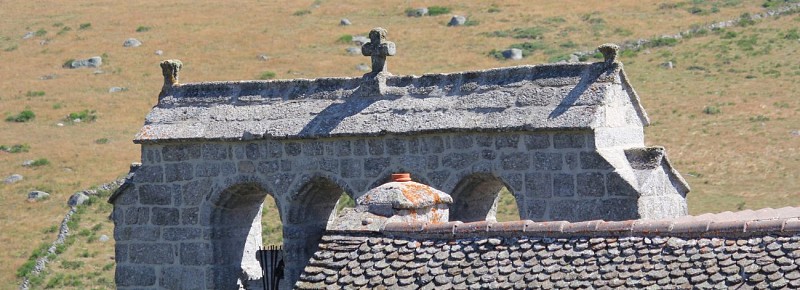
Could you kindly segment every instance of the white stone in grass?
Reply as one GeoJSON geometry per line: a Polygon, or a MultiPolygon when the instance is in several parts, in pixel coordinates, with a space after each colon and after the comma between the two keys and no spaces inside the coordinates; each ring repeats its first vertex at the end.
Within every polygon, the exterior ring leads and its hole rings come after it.
{"type": "Polygon", "coordinates": [[[106,235],[101,235],[98,239],[98,241],[103,242],[107,242],[109,239],[110,238],[106,235]]]}
{"type": "Polygon", "coordinates": [[[36,201],[44,199],[48,197],[49,197],[50,194],[46,192],[42,191],[36,191],[36,190],[28,193],[28,200],[31,201],[36,201]]]}
{"type": "Polygon", "coordinates": [[[73,207],[78,206],[83,204],[90,199],[89,198],[88,196],[81,192],[78,192],[69,197],[68,202],[67,201],[68,206],[73,207]]]}
{"type": "Polygon", "coordinates": [[[19,174],[12,174],[4,179],[4,183],[7,184],[12,184],[23,180],[23,176],[19,174]]]}

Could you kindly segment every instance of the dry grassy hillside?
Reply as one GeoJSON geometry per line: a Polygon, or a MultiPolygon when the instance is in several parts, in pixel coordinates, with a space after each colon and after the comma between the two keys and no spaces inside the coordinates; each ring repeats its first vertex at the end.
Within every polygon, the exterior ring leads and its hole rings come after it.
{"type": "MultiPolygon", "coordinates": [[[[41,243],[54,240],[52,225],[59,223],[67,209],[65,201],[73,192],[115,179],[126,173],[129,164],[139,160],[139,147],[130,142],[161,89],[162,78],[158,64],[160,60],[175,58],[183,60],[182,82],[270,78],[306,78],[362,75],[355,67],[370,59],[346,54],[348,36],[365,35],[372,27],[381,26],[389,30],[388,39],[397,43],[398,54],[388,60],[390,72],[400,75],[471,70],[562,60],[572,52],[590,50],[603,43],[657,37],[765,10],[764,6],[781,5],[791,1],[696,0],[551,1],[508,0],[504,1],[325,1],[113,1],[103,0],[47,1],[4,1],[0,10],[0,62],[0,146],[28,145],[27,152],[13,153],[0,152],[0,179],[18,172],[25,180],[12,184],[0,184],[0,241],[4,250],[0,255],[0,289],[14,289],[18,283],[17,271],[41,243]],[[489,52],[525,42],[531,53],[521,61],[498,60],[489,52]],[[62,69],[67,60],[101,56],[104,64],[98,69],[62,69]],[[406,8],[435,6],[449,7],[450,11],[438,16],[406,17],[406,8]],[[29,190],[43,190],[51,193],[50,199],[33,203],[24,201],[29,190]],[[468,27],[446,27],[452,14],[469,16],[468,27]],[[27,109],[36,115],[28,122],[6,122],[27,109]],[[139,47],[123,48],[123,42],[133,36],[144,43],[139,47]],[[71,122],[64,117],[87,110],[81,123],[71,122]],[[21,166],[25,160],[40,160],[40,166],[21,166]],[[339,19],[348,18],[354,24],[340,27],[339,19]],[[125,91],[110,93],[110,87],[125,87],[125,91]],[[28,31],[33,33],[30,39],[21,39],[28,31]]],[[[661,41],[647,49],[623,52],[620,57],[654,124],[646,130],[647,144],[665,146],[672,161],[694,189],[689,196],[691,214],[800,204],[800,101],[798,95],[800,71],[798,26],[800,15],[791,14],[755,21],[717,31],[705,31],[675,42],[661,41]],[[674,69],[664,69],[661,64],[672,61],[674,69]]],[[[101,234],[112,235],[112,225],[105,219],[110,207],[96,203],[83,211],[75,243],[58,256],[38,283],[37,288],[106,288],[113,279],[113,241],[101,243],[94,241],[101,234]]]]}

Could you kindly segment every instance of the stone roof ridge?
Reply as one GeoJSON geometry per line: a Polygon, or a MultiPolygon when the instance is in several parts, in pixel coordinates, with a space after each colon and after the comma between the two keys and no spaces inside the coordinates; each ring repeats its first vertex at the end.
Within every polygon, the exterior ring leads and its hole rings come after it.
{"type": "Polygon", "coordinates": [[[433,237],[468,238],[490,236],[532,236],[555,237],[598,236],[668,236],[691,237],[734,237],[769,234],[780,235],[795,235],[800,233],[800,207],[786,207],[777,209],[768,208],[735,212],[726,212],[657,220],[648,219],[617,221],[594,220],[577,222],[559,221],[545,221],[537,222],[529,220],[502,222],[481,221],[464,223],[459,221],[443,223],[426,223],[392,222],[385,224],[382,230],[383,234],[392,236],[433,237]]]}

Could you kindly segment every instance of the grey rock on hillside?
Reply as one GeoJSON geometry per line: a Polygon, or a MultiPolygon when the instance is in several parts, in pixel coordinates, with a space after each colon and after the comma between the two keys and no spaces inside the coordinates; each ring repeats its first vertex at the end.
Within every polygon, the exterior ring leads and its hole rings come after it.
{"type": "Polygon", "coordinates": [[[503,56],[505,59],[518,60],[522,59],[523,57],[523,53],[521,49],[512,48],[507,50],[503,51],[503,56]]]}
{"type": "Polygon", "coordinates": [[[73,207],[78,206],[83,204],[90,199],[89,198],[88,196],[82,192],[77,192],[71,196],[70,197],[67,202],[68,206],[73,207]]]}
{"type": "Polygon", "coordinates": [[[102,64],[102,57],[98,56],[94,56],[87,59],[77,59],[65,64],[64,65],[65,68],[73,69],[80,68],[97,68],[101,66],[102,64]]]}
{"type": "Polygon", "coordinates": [[[28,193],[28,200],[31,201],[35,201],[44,199],[49,197],[50,194],[46,192],[42,191],[32,191],[28,193]]]}
{"type": "Polygon", "coordinates": [[[126,40],[125,41],[123,44],[124,47],[137,47],[142,45],[142,42],[134,38],[130,38],[126,40]]]}
{"type": "Polygon", "coordinates": [[[7,184],[12,184],[23,180],[23,176],[19,174],[12,174],[4,179],[4,183],[7,184]]]}
{"type": "Polygon", "coordinates": [[[343,26],[348,26],[352,24],[350,20],[346,18],[342,18],[340,21],[340,25],[343,26]]]}
{"type": "Polygon", "coordinates": [[[422,7],[423,8],[419,8],[411,9],[407,10],[406,14],[410,17],[420,17],[424,16],[428,14],[428,8],[422,7]]]}
{"type": "Polygon", "coordinates": [[[466,23],[467,19],[466,17],[458,15],[454,15],[448,24],[448,26],[462,26],[466,23]]]}

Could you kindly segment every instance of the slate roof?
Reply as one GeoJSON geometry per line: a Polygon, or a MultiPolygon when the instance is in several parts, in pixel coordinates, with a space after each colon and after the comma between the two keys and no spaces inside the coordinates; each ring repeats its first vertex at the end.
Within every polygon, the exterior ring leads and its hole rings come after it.
{"type": "Polygon", "coordinates": [[[787,208],[692,216],[666,220],[637,220],[618,222],[591,221],[585,222],[540,222],[524,221],[500,223],[479,222],[464,224],[456,222],[434,225],[388,223],[381,232],[328,232],[296,285],[300,289],[545,289],[581,288],[624,289],[658,288],[662,289],[717,288],[798,289],[800,283],[800,206],[787,208]]]}
{"type": "Polygon", "coordinates": [[[478,71],[417,76],[402,76],[382,75],[378,77],[302,79],[292,80],[191,83],[166,86],[157,104],[148,115],[144,126],[135,138],[136,144],[169,140],[227,140],[316,138],[334,136],[364,136],[451,131],[582,129],[605,127],[646,125],[648,120],[636,94],[628,82],[621,64],[617,62],[554,64],[510,67],[478,71]],[[605,116],[624,116],[623,120],[605,116]]]}

